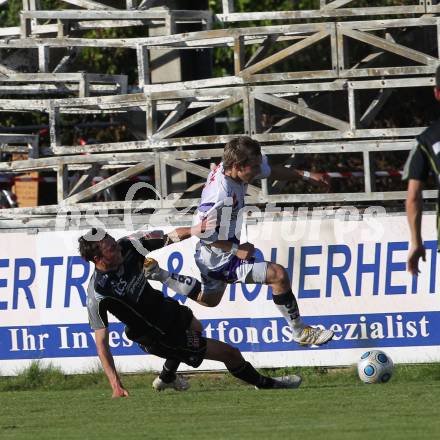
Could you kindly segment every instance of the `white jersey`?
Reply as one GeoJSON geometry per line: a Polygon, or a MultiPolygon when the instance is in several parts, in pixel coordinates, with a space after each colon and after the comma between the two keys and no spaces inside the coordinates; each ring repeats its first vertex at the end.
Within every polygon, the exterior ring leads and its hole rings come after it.
{"type": "MultiPolygon", "coordinates": [[[[226,240],[238,243],[240,242],[241,225],[240,211],[245,205],[244,201],[248,185],[243,182],[237,182],[224,174],[223,163],[220,163],[209,175],[201,196],[201,200],[197,212],[200,221],[207,218],[217,218],[217,228],[209,237],[201,238],[196,248],[195,260],[202,274],[206,275],[210,271],[223,268],[233,257],[232,253],[210,246],[210,244],[218,240],[226,240]]],[[[266,156],[262,155],[261,173],[254,179],[263,179],[270,175],[271,170],[266,156]]]]}

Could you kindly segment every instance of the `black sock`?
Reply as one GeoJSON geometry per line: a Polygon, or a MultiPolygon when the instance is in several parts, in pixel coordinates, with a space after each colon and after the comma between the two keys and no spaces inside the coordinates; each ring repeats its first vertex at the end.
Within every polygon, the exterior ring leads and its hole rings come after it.
{"type": "Polygon", "coordinates": [[[253,366],[248,362],[245,361],[241,366],[235,369],[228,369],[233,376],[238,378],[248,383],[256,386],[261,389],[268,388],[273,388],[274,381],[271,377],[264,376],[257,372],[253,366]]]}
{"type": "Polygon", "coordinates": [[[287,311],[289,315],[290,319],[296,319],[300,316],[297,301],[291,289],[284,293],[277,295],[273,295],[273,300],[276,305],[286,307],[287,311]]]}
{"type": "Polygon", "coordinates": [[[159,376],[159,377],[162,381],[166,383],[170,383],[174,381],[176,378],[176,372],[180,364],[180,361],[173,359],[167,359],[164,364],[163,367],[162,371],[159,376]]]}

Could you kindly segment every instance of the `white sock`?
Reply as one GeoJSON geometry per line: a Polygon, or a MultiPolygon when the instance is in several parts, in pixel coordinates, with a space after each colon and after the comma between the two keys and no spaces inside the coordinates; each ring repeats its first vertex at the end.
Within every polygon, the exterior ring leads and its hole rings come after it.
{"type": "Polygon", "coordinates": [[[155,280],[160,281],[168,286],[172,290],[176,292],[185,296],[189,296],[192,292],[196,294],[200,293],[200,283],[197,279],[190,276],[175,273],[171,273],[163,269],[161,269],[150,278],[155,280]]]}
{"type": "Polygon", "coordinates": [[[199,281],[195,278],[187,275],[183,275],[174,273],[170,273],[168,278],[163,282],[166,284],[173,290],[176,292],[194,299],[196,299],[192,297],[199,294],[201,290],[201,285],[199,281]]]}
{"type": "Polygon", "coordinates": [[[305,326],[300,314],[296,299],[291,290],[287,292],[279,295],[273,295],[273,300],[278,309],[286,320],[292,330],[293,336],[296,337],[300,335],[305,326]]]}

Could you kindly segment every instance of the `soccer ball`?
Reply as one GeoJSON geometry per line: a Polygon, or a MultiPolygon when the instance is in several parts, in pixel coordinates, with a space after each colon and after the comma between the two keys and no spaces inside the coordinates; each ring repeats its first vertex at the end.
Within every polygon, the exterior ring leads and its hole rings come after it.
{"type": "Polygon", "coordinates": [[[389,381],[392,375],[393,369],[393,363],[390,357],[380,350],[371,350],[363,353],[357,365],[359,378],[365,383],[384,383],[389,381]]]}

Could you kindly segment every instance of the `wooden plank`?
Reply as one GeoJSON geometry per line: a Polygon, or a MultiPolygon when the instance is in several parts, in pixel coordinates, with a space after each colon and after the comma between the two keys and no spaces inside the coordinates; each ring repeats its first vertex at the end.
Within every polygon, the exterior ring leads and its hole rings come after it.
{"type": "Polygon", "coordinates": [[[360,118],[360,122],[361,126],[365,128],[368,127],[386,103],[393,92],[390,88],[385,90],[379,90],[378,96],[373,99],[368,107],[360,118]]]}
{"type": "Polygon", "coordinates": [[[77,193],[67,198],[63,202],[63,204],[70,204],[75,203],[86,200],[92,197],[98,193],[119,183],[123,181],[139,174],[147,168],[153,165],[153,160],[146,160],[125,170],[115,174],[113,176],[109,177],[93,186],[77,193]]]}
{"type": "Polygon", "coordinates": [[[357,126],[357,125],[356,104],[354,91],[351,87],[348,90],[348,99],[349,119],[349,124],[350,130],[355,130],[357,126]]]}
{"type": "Polygon", "coordinates": [[[94,10],[115,10],[116,8],[91,0],[62,0],[63,2],[77,6],[81,7],[82,8],[94,10]]]}
{"type": "Polygon", "coordinates": [[[234,12],[234,0],[222,0],[222,4],[223,14],[227,14],[226,15],[234,12]]]}
{"type": "Polygon", "coordinates": [[[425,16],[414,18],[385,19],[354,21],[342,21],[337,23],[338,28],[344,29],[370,30],[382,30],[390,28],[414,27],[429,26],[435,26],[438,18],[427,15],[423,15],[425,16]]]}
{"type": "Polygon", "coordinates": [[[149,55],[147,46],[138,45],[136,48],[137,61],[138,69],[138,80],[139,88],[142,89],[148,84],[150,84],[150,72],[149,55]]]}
{"type": "MultiPolygon", "coordinates": [[[[95,154],[72,156],[63,156],[24,160],[18,161],[0,162],[0,171],[7,172],[22,172],[34,169],[42,170],[43,169],[52,169],[57,167],[60,162],[69,165],[70,169],[75,164],[91,164],[96,163],[102,165],[111,163],[128,164],[136,163],[146,159],[151,161],[156,155],[156,153],[148,152],[137,153],[131,152],[129,153],[95,154]]],[[[0,142],[6,143],[7,139],[0,137],[0,142]]]]}
{"type": "Polygon", "coordinates": [[[67,55],[63,56],[57,65],[54,69],[52,73],[55,74],[59,74],[66,71],[70,63],[74,61],[74,60],[78,54],[78,52],[76,48],[70,48],[67,55]]]}
{"type": "Polygon", "coordinates": [[[423,75],[435,73],[436,67],[433,63],[432,65],[416,66],[394,67],[383,67],[365,68],[345,70],[340,70],[340,75],[348,79],[352,78],[363,77],[386,77],[395,76],[418,75],[423,75]]]}
{"type": "MultiPolygon", "coordinates": [[[[11,76],[16,74],[16,71],[0,63],[0,73],[4,75],[11,76]]],[[[0,80],[8,79],[2,77],[0,80]]]]}
{"type": "Polygon", "coordinates": [[[19,143],[26,144],[35,142],[35,140],[38,140],[38,135],[20,134],[16,134],[0,133],[0,143],[12,144],[13,143],[19,143]]]}
{"type": "Polygon", "coordinates": [[[344,29],[344,35],[385,50],[390,52],[423,64],[438,64],[438,59],[421,52],[387,40],[368,33],[355,30],[344,29]]]}
{"type": "Polygon", "coordinates": [[[325,30],[312,35],[305,38],[300,42],[294,44],[286,48],[281,50],[276,53],[253,65],[241,71],[241,76],[251,75],[279,62],[295,53],[297,53],[304,49],[329,36],[329,32],[325,30]]]}
{"type": "MultiPolygon", "coordinates": [[[[94,144],[82,146],[58,146],[53,148],[53,152],[58,155],[67,154],[79,154],[83,153],[104,152],[113,151],[136,150],[144,150],[155,147],[146,141],[129,141],[127,142],[103,143],[98,144],[94,144]]],[[[156,147],[160,149],[160,146],[156,147]]]]}
{"type": "Polygon", "coordinates": [[[48,113],[49,113],[49,124],[50,142],[51,148],[54,149],[59,145],[59,135],[57,127],[59,118],[59,108],[52,105],[50,105],[48,113]]]}
{"type": "Polygon", "coordinates": [[[237,103],[243,99],[239,96],[233,96],[213,105],[208,108],[186,118],[180,121],[161,131],[154,133],[156,134],[152,137],[157,140],[174,135],[188,128],[189,128],[203,120],[216,115],[217,114],[237,103]]]}
{"type": "Polygon", "coordinates": [[[20,35],[22,39],[26,38],[30,36],[32,31],[31,24],[31,20],[26,18],[22,15],[20,17],[20,35]]]}
{"type": "Polygon", "coordinates": [[[211,13],[207,11],[189,10],[172,10],[166,9],[134,10],[124,10],[107,8],[99,10],[98,9],[90,10],[74,10],[70,9],[60,10],[36,10],[22,11],[22,17],[25,19],[43,19],[48,20],[52,19],[63,20],[161,20],[168,20],[172,14],[180,21],[184,22],[205,19],[209,17],[211,13]]]}
{"type": "MultiPolygon", "coordinates": [[[[0,78],[0,83],[17,82],[26,82],[30,83],[39,82],[51,83],[80,82],[83,73],[57,73],[53,72],[41,73],[15,73],[14,71],[13,76],[6,78],[0,78]]],[[[117,83],[126,78],[126,75],[89,74],[88,74],[87,73],[89,82],[102,83],[117,83]]]]}
{"type": "Polygon", "coordinates": [[[190,44],[194,39],[199,46],[201,38],[205,38],[206,47],[210,47],[213,40],[220,38],[223,41],[229,41],[233,43],[233,35],[254,36],[264,36],[272,34],[287,34],[291,33],[300,34],[305,34],[326,29],[330,25],[322,23],[315,24],[304,24],[277,26],[242,28],[237,29],[232,32],[229,30],[216,30],[192,32],[167,36],[117,39],[81,38],[71,38],[67,37],[63,39],[40,38],[18,39],[8,40],[7,42],[0,40],[0,47],[17,48],[28,48],[37,47],[42,44],[46,44],[52,47],[107,47],[136,48],[137,45],[156,46],[162,47],[166,45],[171,47],[175,44],[190,44]]]}
{"type": "Polygon", "coordinates": [[[116,19],[120,20],[127,19],[163,19],[170,14],[167,10],[143,11],[136,10],[130,11],[113,9],[115,10],[80,10],[67,9],[63,10],[44,10],[22,11],[21,16],[26,19],[43,19],[47,20],[51,19],[62,20],[111,20],[116,19]]]}
{"type": "Polygon", "coordinates": [[[159,131],[164,129],[172,125],[177,122],[180,118],[186,111],[188,108],[188,103],[187,103],[183,101],[178,104],[176,108],[171,111],[167,116],[158,129],[159,131]]]}
{"type": "Polygon", "coordinates": [[[244,36],[239,36],[234,39],[234,71],[235,75],[239,75],[244,66],[245,60],[244,40],[244,36]]]}
{"type": "Polygon", "coordinates": [[[274,35],[270,35],[266,37],[265,37],[260,46],[254,53],[250,58],[245,65],[245,67],[248,67],[260,61],[270,49],[275,42],[277,41],[278,37],[279,36],[274,35]]]}
{"type": "Polygon", "coordinates": [[[174,167],[188,172],[206,179],[209,174],[210,169],[193,163],[178,159],[175,159],[172,154],[162,153],[162,159],[169,165],[174,167]]]}
{"type": "Polygon", "coordinates": [[[322,10],[320,11],[335,9],[345,5],[353,1],[354,0],[334,0],[326,4],[320,8],[322,10]]]}
{"type": "Polygon", "coordinates": [[[86,72],[81,72],[80,75],[80,79],[78,89],[78,95],[81,99],[82,98],[89,96],[90,87],[89,86],[88,76],[86,72]]]}
{"type": "Polygon", "coordinates": [[[100,167],[99,164],[94,163],[85,170],[84,172],[73,185],[70,183],[70,188],[68,193],[68,197],[69,197],[78,192],[91,185],[94,177],[98,175],[100,167]]]}
{"type": "Polygon", "coordinates": [[[147,97],[146,119],[146,137],[147,139],[152,138],[157,129],[157,105],[156,101],[151,100],[150,96],[148,99],[147,97]]]}
{"type": "MultiPolygon", "coordinates": [[[[77,84],[68,84],[62,85],[52,84],[48,85],[40,84],[41,85],[36,84],[34,85],[16,85],[0,86],[0,95],[20,95],[41,94],[55,95],[76,93],[79,94],[80,88],[77,84]]],[[[115,94],[120,91],[119,87],[115,85],[111,85],[107,86],[103,85],[90,85],[89,90],[90,91],[96,94],[115,94]]]]}
{"type": "Polygon", "coordinates": [[[256,93],[254,98],[267,103],[292,113],[294,113],[317,122],[331,127],[343,132],[350,130],[350,125],[346,122],[304,106],[284,99],[269,95],[256,93]]]}
{"type": "Polygon", "coordinates": [[[38,59],[39,71],[42,72],[48,72],[49,70],[50,52],[49,47],[45,46],[47,45],[43,45],[38,47],[38,59]]]}
{"type": "Polygon", "coordinates": [[[371,172],[372,171],[371,167],[370,156],[369,152],[363,152],[364,175],[364,177],[365,193],[371,193],[373,189],[374,179],[374,177],[371,172]]]}
{"type": "Polygon", "coordinates": [[[345,8],[307,10],[287,11],[275,11],[247,12],[224,14],[216,14],[216,18],[220,21],[225,23],[238,22],[270,20],[287,20],[310,19],[328,17],[345,17],[362,16],[385,15],[425,14],[425,6],[418,4],[412,5],[383,7],[345,8]]]}
{"type": "Polygon", "coordinates": [[[58,204],[61,204],[66,196],[68,192],[68,168],[66,164],[65,166],[62,162],[58,164],[57,169],[57,200],[58,204]]]}

